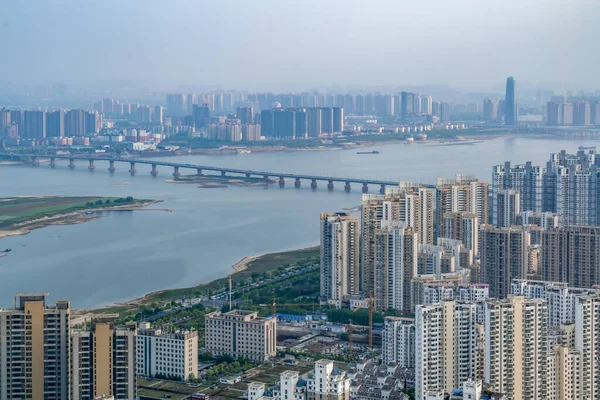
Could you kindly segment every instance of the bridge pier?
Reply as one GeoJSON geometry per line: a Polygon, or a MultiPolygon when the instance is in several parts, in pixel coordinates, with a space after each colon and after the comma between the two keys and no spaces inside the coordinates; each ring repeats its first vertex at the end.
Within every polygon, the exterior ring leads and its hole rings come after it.
{"type": "Polygon", "coordinates": [[[202,175],[202,170],[201,168],[197,168],[197,175],[200,176],[202,175]]]}
{"type": "Polygon", "coordinates": [[[333,191],[334,189],[334,182],[330,180],[328,183],[327,188],[329,191],[333,191]]]}
{"type": "Polygon", "coordinates": [[[283,176],[280,176],[279,179],[279,186],[280,188],[284,188],[285,186],[285,180],[283,176]]]}
{"type": "Polygon", "coordinates": [[[224,177],[226,176],[226,171],[222,170],[219,172],[221,172],[221,176],[224,177]]]}
{"type": "Polygon", "coordinates": [[[368,193],[368,185],[367,183],[363,183],[362,188],[362,193],[368,193]]]}
{"type": "Polygon", "coordinates": [[[317,188],[317,181],[316,179],[312,179],[311,184],[311,189],[316,190],[317,188]]]}
{"type": "Polygon", "coordinates": [[[50,161],[50,166],[51,168],[55,168],[56,166],[56,160],[55,158],[51,158],[50,161]]]}
{"type": "Polygon", "coordinates": [[[158,175],[157,165],[156,164],[152,164],[151,167],[152,168],[151,170],[151,174],[154,178],[155,177],[158,175]]]}
{"type": "Polygon", "coordinates": [[[39,160],[37,156],[32,156],[31,159],[31,165],[34,166],[39,166],[39,160]]]}
{"type": "Polygon", "coordinates": [[[295,184],[294,184],[297,189],[301,187],[301,180],[298,178],[295,179],[295,184]]]}
{"type": "Polygon", "coordinates": [[[251,176],[251,174],[249,173],[247,173],[245,174],[246,178],[250,178],[251,176]]]}
{"type": "Polygon", "coordinates": [[[115,172],[116,168],[115,169],[115,164],[114,160],[110,160],[109,162],[109,166],[108,170],[111,174],[115,172]]]}
{"type": "Polygon", "coordinates": [[[135,175],[136,171],[135,164],[135,162],[130,162],[130,167],[129,171],[132,176],[135,175]]]}
{"type": "Polygon", "coordinates": [[[351,191],[351,187],[350,182],[346,182],[344,188],[345,191],[349,193],[351,191]]]}
{"type": "Polygon", "coordinates": [[[92,171],[95,169],[94,160],[89,160],[89,164],[88,168],[91,172],[92,171]]]}
{"type": "Polygon", "coordinates": [[[179,169],[180,168],[176,166],[174,167],[174,171],[173,175],[175,178],[179,178],[181,174],[180,175],[179,169]]]}
{"type": "Polygon", "coordinates": [[[380,194],[385,194],[385,186],[383,183],[380,187],[380,194]]]}
{"type": "Polygon", "coordinates": [[[75,169],[75,160],[72,158],[70,158],[69,161],[69,168],[71,169],[75,169]]]}

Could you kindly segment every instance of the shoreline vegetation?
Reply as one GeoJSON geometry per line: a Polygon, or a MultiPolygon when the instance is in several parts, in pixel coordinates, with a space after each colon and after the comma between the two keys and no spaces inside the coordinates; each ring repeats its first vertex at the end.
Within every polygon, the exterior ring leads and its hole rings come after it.
{"type": "Polygon", "coordinates": [[[272,272],[283,266],[290,266],[317,259],[320,254],[319,246],[305,248],[274,253],[261,254],[246,256],[231,266],[233,271],[226,276],[207,282],[188,287],[160,290],[149,293],[141,297],[125,302],[114,303],[100,308],[75,310],[76,314],[80,317],[90,314],[107,313],[117,313],[122,318],[136,314],[142,308],[154,304],[168,303],[172,301],[180,301],[185,298],[194,298],[221,291],[229,287],[229,275],[233,286],[243,283],[254,276],[272,272]]]}
{"type": "MultiPolygon", "coordinates": [[[[36,229],[40,229],[52,225],[70,225],[83,223],[100,218],[96,213],[106,211],[128,211],[141,210],[149,205],[161,202],[161,200],[134,199],[130,197],[125,198],[101,197],[39,196],[29,197],[6,197],[0,198],[0,239],[9,236],[25,235],[36,229]]],[[[174,211],[171,209],[151,209],[162,211],[174,211]]]]}

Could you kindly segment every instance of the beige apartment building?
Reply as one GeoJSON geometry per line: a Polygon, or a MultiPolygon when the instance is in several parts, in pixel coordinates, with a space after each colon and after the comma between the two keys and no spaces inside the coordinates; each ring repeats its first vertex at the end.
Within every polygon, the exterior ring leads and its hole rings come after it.
{"type": "Polygon", "coordinates": [[[466,175],[458,175],[453,179],[446,179],[438,178],[436,183],[437,197],[437,203],[438,227],[442,228],[444,214],[461,212],[475,214],[480,223],[488,223],[488,203],[489,183],[477,181],[474,177],[466,175]]]}
{"type": "Polygon", "coordinates": [[[258,313],[254,311],[234,310],[226,313],[216,312],[207,314],[205,318],[206,333],[205,337],[206,351],[211,353],[215,356],[228,355],[235,357],[246,357],[259,361],[264,361],[276,355],[276,321],[275,317],[267,318],[258,317],[258,313]]]}
{"type": "Polygon", "coordinates": [[[135,343],[136,329],[135,323],[122,327],[117,327],[114,322],[118,315],[112,314],[101,314],[92,318],[89,328],[71,331],[71,351],[72,373],[71,383],[73,399],[88,400],[93,400],[102,396],[113,396],[115,400],[132,400],[136,398],[136,373],[135,369],[136,357],[136,347],[135,343]]]}
{"type": "Polygon", "coordinates": [[[547,399],[547,335],[548,330],[547,307],[545,300],[539,299],[527,299],[521,296],[515,296],[504,300],[487,300],[485,306],[485,363],[484,380],[490,390],[504,394],[508,400],[543,400],[547,399]]]}
{"type": "Polygon", "coordinates": [[[17,294],[14,298],[14,307],[10,309],[0,309],[0,399],[62,400],[70,398],[69,387],[70,365],[69,358],[69,339],[70,305],[69,301],[57,301],[54,306],[46,304],[47,293],[34,293],[30,294],[17,294]]]}

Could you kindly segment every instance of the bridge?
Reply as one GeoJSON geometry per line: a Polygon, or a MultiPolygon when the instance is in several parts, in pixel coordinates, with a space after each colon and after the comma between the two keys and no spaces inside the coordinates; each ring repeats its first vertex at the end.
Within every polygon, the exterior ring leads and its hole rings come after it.
{"type": "MultiPolygon", "coordinates": [[[[151,175],[155,177],[158,175],[158,167],[164,167],[173,168],[173,176],[178,179],[181,175],[180,169],[193,169],[199,177],[203,171],[218,172],[222,178],[229,176],[244,176],[248,178],[262,178],[268,182],[273,178],[278,179],[278,183],[281,188],[285,187],[285,179],[293,179],[295,188],[300,188],[303,180],[310,181],[311,189],[317,189],[318,182],[327,182],[327,189],[331,191],[334,187],[334,183],[343,183],[345,192],[350,192],[352,183],[362,185],[362,193],[368,193],[370,185],[379,186],[379,193],[384,194],[386,186],[395,187],[399,185],[400,181],[393,181],[370,179],[348,178],[336,177],[261,171],[181,163],[163,161],[112,157],[93,155],[47,155],[25,154],[0,154],[0,158],[4,159],[21,161],[34,166],[40,166],[40,159],[49,159],[51,168],[55,168],[57,160],[69,160],[69,169],[75,169],[77,161],[84,161],[88,163],[88,168],[91,172],[96,169],[96,161],[108,161],[108,171],[113,174],[116,170],[115,164],[120,163],[129,164],[129,171],[131,175],[136,175],[136,165],[141,164],[151,165],[151,175]]],[[[423,185],[427,187],[436,187],[433,185],[423,185]]]]}

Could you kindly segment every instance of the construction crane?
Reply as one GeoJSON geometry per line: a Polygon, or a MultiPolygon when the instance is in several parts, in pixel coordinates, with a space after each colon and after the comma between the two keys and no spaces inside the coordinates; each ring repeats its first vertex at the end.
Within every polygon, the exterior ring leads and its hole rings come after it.
{"type": "MultiPolygon", "coordinates": [[[[373,348],[372,343],[372,336],[373,324],[372,320],[373,314],[373,307],[374,299],[371,293],[367,300],[368,304],[368,345],[371,350],[373,348]]],[[[349,354],[351,357],[352,351],[352,320],[349,320],[349,354]]],[[[360,305],[351,310],[354,312],[360,309],[364,308],[363,305],[360,305]]]]}

